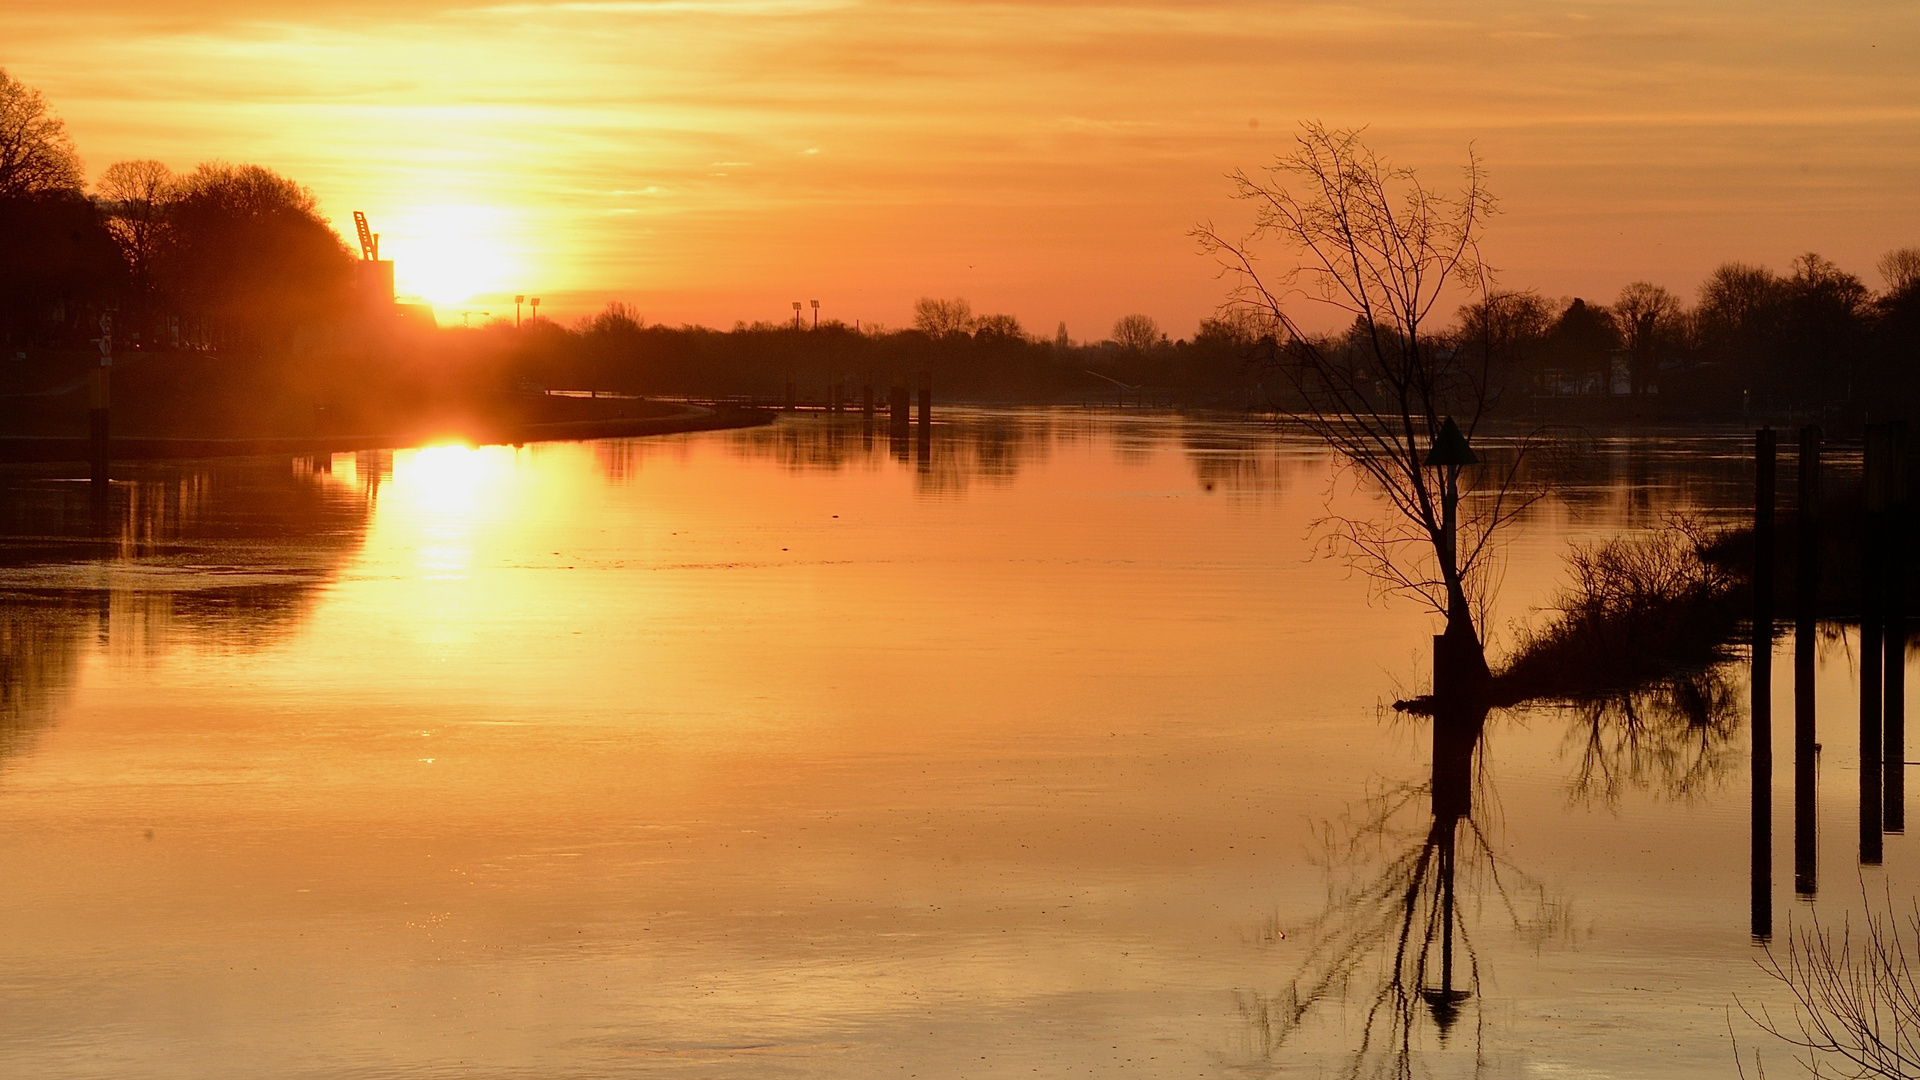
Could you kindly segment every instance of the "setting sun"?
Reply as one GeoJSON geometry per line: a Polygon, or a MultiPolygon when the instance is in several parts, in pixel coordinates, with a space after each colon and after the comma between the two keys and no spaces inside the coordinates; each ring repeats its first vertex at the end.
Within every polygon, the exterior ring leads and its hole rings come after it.
{"type": "Polygon", "coordinates": [[[515,224],[502,207],[478,205],[444,205],[408,206],[401,203],[373,222],[381,237],[381,256],[395,261],[396,290],[402,295],[415,295],[438,307],[478,306],[486,295],[512,292],[526,278],[526,268],[518,254],[521,244],[515,224]]]}

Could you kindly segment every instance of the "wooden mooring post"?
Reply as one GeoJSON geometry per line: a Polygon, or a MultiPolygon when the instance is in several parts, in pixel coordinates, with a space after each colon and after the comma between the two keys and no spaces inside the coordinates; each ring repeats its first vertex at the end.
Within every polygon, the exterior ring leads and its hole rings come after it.
{"type": "Polygon", "coordinates": [[[930,373],[923,371],[918,373],[917,446],[918,457],[924,467],[930,460],[930,425],[932,390],[930,373]]]}
{"type": "Polygon", "coordinates": [[[1880,425],[1867,425],[1865,442],[1859,600],[1860,674],[1859,699],[1860,741],[1860,844],[1859,861],[1864,865],[1880,865],[1883,857],[1883,788],[1884,772],[1882,716],[1884,686],[1883,669],[1884,660],[1882,591],[1884,587],[1882,549],[1886,497],[1887,455],[1886,429],[1880,425]]]}
{"type": "Polygon", "coordinates": [[[1753,608],[1751,634],[1751,709],[1750,713],[1752,769],[1751,820],[1751,933],[1757,941],[1771,937],[1772,706],[1771,689],[1775,559],[1776,433],[1769,427],[1756,431],[1756,471],[1754,525],[1753,608]]]}
{"type": "Polygon", "coordinates": [[[908,387],[902,385],[895,385],[890,388],[889,397],[890,427],[895,438],[904,439],[907,435],[910,422],[910,399],[908,387]]]}
{"type": "Polygon", "coordinates": [[[97,491],[104,491],[109,483],[111,448],[110,436],[111,418],[111,390],[110,381],[111,369],[104,361],[102,366],[90,371],[89,388],[89,452],[91,485],[97,491]]]}
{"type": "Polygon", "coordinates": [[[1817,894],[1817,747],[1816,675],[1819,580],[1821,488],[1821,428],[1810,424],[1800,430],[1797,474],[1794,671],[1794,885],[1797,896],[1811,897],[1817,894]]]}
{"type": "Polygon", "coordinates": [[[1905,591],[1908,502],[1908,455],[1906,423],[1896,422],[1885,426],[1883,461],[1883,488],[1882,537],[1880,547],[1883,614],[1883,688],[1882,715],[1884,786],[1883,793],[1883,831],[1890,833],[1904,832],[1904,720],[1906,635],[1905,630],[1905,591]]]}

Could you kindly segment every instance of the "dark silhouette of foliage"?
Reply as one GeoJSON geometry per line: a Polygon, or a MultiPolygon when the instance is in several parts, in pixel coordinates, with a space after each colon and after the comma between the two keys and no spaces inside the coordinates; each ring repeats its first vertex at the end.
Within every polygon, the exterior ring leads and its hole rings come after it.
{"type": "Polygon", "coordinates": [[[1611,373],[1611,356],[1622,344],[1621,336],[1612,316],[1605,308],[1588,305],[1581,298],[1575,298],[1561,314],[1547,334],[1544,344],[1554,362],[1577,381],[1595,388],[1595,392],[1607,392],[1611,373]]]}
{"type": "Polygon", "coordinates": [[[208,163],[179,181],[166,205],[166,233],[156,262],[163,289],[185,309],[215,319],[238,343],[255,346],[286,339],[292,332],[337,318],[348,301],[353,259],[339,237],[317,212],[314,194],[295,182],[258,166],[208,163]]]}
{"type": "Polygon", "coordinates": [[[0,200],[60,192],[80,193],[84,185],[81,161],[62,121],[50,110],[41,93],[25,86],[0,69],[0,200]]]}
{"type": "Polygon", "coordinates": [[[1744,582],[1710,553],[1720,536],[1680,519],[1656,532],[1575,546],[1567,558],[1572,581],[1555,600],[1555,618],[1543,629],[1523,635],[1510,661],[1495,679],[1494,698],[1504,704],[1538,698],[1599,698],[1630,691],[1674,675],[1701,671],[1725,658],[1725,645],[1736,627],[1744,582]]]}
{"type": "Polygon", "coordinates": [[[89,339],[99,336],[98,314],[111,306],[126,288],[126,268],[114,238],[106,228],[94,204],[76,191],[55,189],[0,200],[0,308],[0,343],[18,349],[29,347],[87,349],[89,339]]]}

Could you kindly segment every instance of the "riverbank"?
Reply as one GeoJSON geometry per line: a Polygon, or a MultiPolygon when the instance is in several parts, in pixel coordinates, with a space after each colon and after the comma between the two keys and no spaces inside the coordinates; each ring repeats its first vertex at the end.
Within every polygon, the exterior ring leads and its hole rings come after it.
{"type": "MultiPolygon", "coordinates": [[[[120,461],[278,455],[305,455],[401,448],[439,441],[462,442],[478,445],[636,437],[685,432],[751,427],[770,423],[775,414],[761,410],[641,401],[627,403],[621,412],[639,415],[605,415],[517,422],[471,416],[442,420],[378,434],[309,434],[293,436],[193,437],[136,435],[109,439],[108,459],[120,461]]],[[[0,436],[0,463],[78,462],[90,460],[94,446],[87,438],[37,435],[0,436]]]]}

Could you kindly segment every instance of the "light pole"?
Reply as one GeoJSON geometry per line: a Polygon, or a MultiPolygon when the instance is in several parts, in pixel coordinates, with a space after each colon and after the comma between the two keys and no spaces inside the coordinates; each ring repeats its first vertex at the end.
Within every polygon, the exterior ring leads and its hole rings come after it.
{"type": "Polygon", "coordinates": [[[797,332],[801,327],[801,315],[802,303],[796,299],[791,305],[794,312],[794,327],[797,332]]]}
{"type": "Polygon", "coordinates": [[[541,298],[537,297],[529,297],[529,303],[531,311],[529,318],[529,324],[537,323],[538,315],[538,307],[541,302],[541,298]]]}
{"type": "Polygon", "coordinates": [[[818,330],[818,322],[820,305],[820,301],[816,299],[811,301],[813,320],[813,329],[818,330]]]}
{"type": "MultiPolygon", "coordinates": [[[[1443,681],[1452,685],[1454,675],[1470,669],[1466,649],[1478,643],[1462,641],[1461,635],[1472,636],[1471,621],[1457,562],[1457,530],[1458,476],[1463,467],[1480,463],[1453,419],[1448,415],[1433,440],[1423,466],[1440,470],[1441,532],[1435,545],[1448,591],[1447,627],[1442,639],[1445,643],[1436,654],[1435,693],[1441,693],[1443,681]]],[[[1484,658],[1476,667],[1484,671],[1484,658]]]]}
{"type": "Polygon", "coordinates": [[[114,345],[112,312],[104,312],[99,317],[100,336],[96,339],[100,354],[99,366],[90,373],[89,423],[92,491],[97,495],[107,491],[110,448],[110,382],[114,345]]]}
{"type": "Polygon", "coordinates": [[[524,295],[514,295],[514,302],[516,307],[515,326],[517,330],[521,327],[521,307],[526,298],[524,295]]]}

